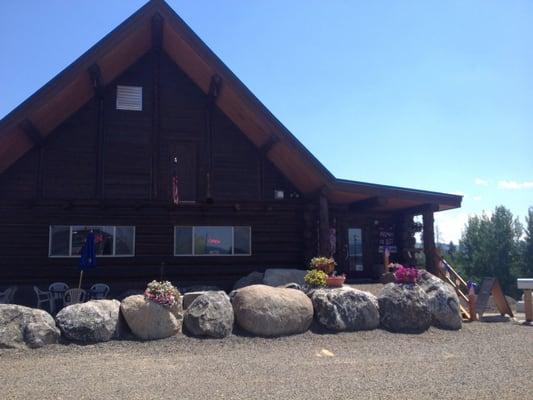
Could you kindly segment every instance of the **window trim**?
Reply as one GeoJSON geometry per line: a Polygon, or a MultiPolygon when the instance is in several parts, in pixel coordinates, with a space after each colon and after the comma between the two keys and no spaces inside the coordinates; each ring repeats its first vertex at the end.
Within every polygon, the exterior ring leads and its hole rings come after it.
{"type": "Polygon", "coordinates": [[[233,226],[229,225],[173,225],[173,256],[176,257],[247,257],[252,256],[252,227],[249,225],[237,225],[233,226]],[[194,237],[195,239],[195,227],[209,228],[214,227],[231,228],[231,241],[232,254],[195,254],[194,237]],[[191,228],[191,239],[192,237],[191,253],[185,254],[176,254],[176,228],[191,228]],[[249,234],[249,253],[243,254],[235,254],[235,227],[244,227],[248,228],[249,234]]]}
{"type": "Polygon", "coordinates": [[[58,224],[56,225],[49,225],[49,237],[48,258],[79,258],[81,255],[71,255],[72,251],[72,238],[73,226],[82,226],[86,227],[103,226],[113,226],[113,255],[96,255],[97,258],[130,258],[135,257],[136,253],[136,226],[128,225],[113,225],[91,224],[82,224],[72,225],[58,224]],[[69,255],[52,255],[52,226],[63,226],[69,228],[69,244],[68,251],[69,255]],[[132,247],[133,253],[128,255],[124,254],[116,254],[116,227],[133,227],[133,238],[132,247]]]}

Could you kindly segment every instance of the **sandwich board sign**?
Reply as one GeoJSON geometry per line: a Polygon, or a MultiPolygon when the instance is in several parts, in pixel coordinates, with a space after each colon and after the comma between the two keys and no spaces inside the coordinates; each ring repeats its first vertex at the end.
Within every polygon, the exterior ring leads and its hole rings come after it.
{"type": "Polygon", "coordinates": [[[502,290],[498,280],[493,277],[485,277],[482,281],[478,294],[476,304],[476,313],[478,313],[481,318],[487,306],[489,298],[492,294],[493,299],[501,315],[507,314],[511,317],[513,317],[512,311],[502,290]]]}

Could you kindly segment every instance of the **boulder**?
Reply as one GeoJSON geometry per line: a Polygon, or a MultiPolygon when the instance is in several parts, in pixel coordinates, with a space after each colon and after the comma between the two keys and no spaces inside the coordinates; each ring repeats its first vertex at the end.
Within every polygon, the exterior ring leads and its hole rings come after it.
{"type": "Polygon", "coordinates": [[[448,284],[437,277],[426,271],[421,271],[417,283],[425,291],[428,296],[428,304],[432,317],[432,324],[437,327],[445,329],[456,330],[461,329],[462,325],[462,319],[460,309],[460,301],[454,289],[448,284]]]}
{"type": "Polygon", "coordinates": [[[56,316],[56,320],[57,324],[65,338],[73,341],[94,343],[97,342],[105,342],[120,337],[120,302],[116,300],[94,300],[83,303],[75,304],[63,308],[56,316]]]}
{"type": "Polygon", "coordinates": [[[195,299],[203,294],[208,293],[208,291],[194,291],[192,292],[188,292],[183,294],[182,299],[182,305],[184,310],[186,310],[195,299]]]}
{"type": "Polygon", "coordinates": [[[264,273],[255,271],[247,275],[243,277],[242,277],[236,281],[233,287],[233,291],[244,287],[253,285],[258,284],[262,284],[263,282],[264,277],[264,273]]]}
{"type": "Polygon", "coordinates": [[[380,318],[377,298],[370,293],[347,287],[328,289],[326,288],[314,290],[311,296],[317,321],[326,328],[337,332],[344,331],[373,330],[377,328],[380,322],[380,318]]]}
{"type": "Polygon", "coordinates": [[[57,343],[60,336],[60,332],[56,325],[52,316],[43,310],[10,304],[0,304],[0,348],[37,348],[49,344],[57,343]]]}
{"type": "Polygon", "coordinates": [[[272,287],[265,285],[253,285],[237,290],[233,297],[232,303],[237,324],[246,331],[259,336],[270,337],[275,337],[301,333],[307,331],[312,322],[313,316],[313,306],[309,297],[299,290],[293,289],[272,287]]]}
{"type": "Polygon", "coordinates": [[[181,331],[182,326],[183,314],[181,298],[175,306],[171,307],[166,307],[147,299],[142,295],[134,295],[124,299],[120,305],[120,309],[128,326],[136,337],[145,340],[161,339],[175,335],[181,331]]]}
{"type": "Polygon", "coordinates": [[[418,333],[426,331],[431,324],[432,318],[428,303],[428,296],[420,286],[413,284],[403,284],[389,283],[383,288],[378,297],[380,320],[382,326],[386,329],[393,332],[418,333]]]}
{"type": "Polygon", "coordinates": [[[217,338],[222,338],[230,335],[233,329],[234,315],[232,305],[226,293],[222,291],[216,292],[205,292],[196,297],[188,307],[184,314],[184,325],[191,334],[198,336],[205,336],[217,338]]]}
{"type": "Polygon", "coordinates": [[[307,274],[308,270],[290,269],[267,269],[264,275],[263,284],[276,287],[292,283],[295,283],[301,286],[305,285],[304,276],[307,274]]]}

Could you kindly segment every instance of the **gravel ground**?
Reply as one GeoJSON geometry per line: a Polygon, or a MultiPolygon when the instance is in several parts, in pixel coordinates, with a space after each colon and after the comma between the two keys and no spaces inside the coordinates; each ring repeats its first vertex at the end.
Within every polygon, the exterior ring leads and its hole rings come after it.
{"type": "Polygon", "coordinates": [[[454,332],[432,329],[421,335],[394,334],[379,330],[352,333],[326,334],[315,329],[304,334],[276,339],[266,339],[234,335],[224,340],[204,340],[183,336],[152,342],[118,341],[92,345],[55,345],[35,350],[0,350],[0,398],[5,399],[233,399],[430,399],[526,399],[533,390],[533,327],[521,326],[511,323],[476,323],[464,324],[462,331],[454,332]]]}

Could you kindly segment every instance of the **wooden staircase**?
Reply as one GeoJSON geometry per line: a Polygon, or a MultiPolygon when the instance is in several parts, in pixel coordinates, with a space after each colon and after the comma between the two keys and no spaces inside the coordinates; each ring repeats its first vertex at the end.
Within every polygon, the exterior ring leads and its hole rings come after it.
{"type": "Polygon", "coordinates": [[[446,273],[439,277],[451,285],[455,290],[460,300],[460,308],[461,314],[463,319],[470,321],[471,317],[468,309],[469,304],[468,293],[468,288],[467,284],[463,278],[459,274],[445,259],[439,256],[439,260],[445,267],[446,273]]]}

